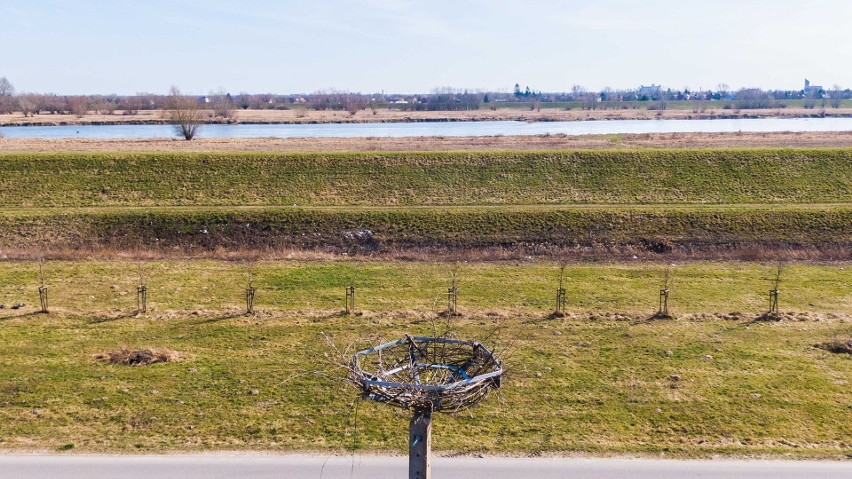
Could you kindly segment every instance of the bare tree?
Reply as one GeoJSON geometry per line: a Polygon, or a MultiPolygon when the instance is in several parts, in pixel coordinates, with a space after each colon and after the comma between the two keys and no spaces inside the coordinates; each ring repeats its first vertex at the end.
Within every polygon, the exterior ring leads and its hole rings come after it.
{"type": "Polygon", "coordinates": [[[144,98],[138,95],[137,95],[124,98],[120,100],[120,107],[123,111],[123,115],[136,115],[140,109],[144,106],[144,98]]]}
{"type": "Polygon", "coordinates": [[[224,118],[225,119],[231,119],[234,115],[234,103],[230,94],[223,88],[219,88],[218,90],[210,94],[212,110],[215,116],[224,118]]]}
{"type": "Polygon", "coordinates": [[[39,112],[39,99],[36,95],[32,94],[23,94],[18,97],[18,106],[21,111],[24,115],[24,117],[33,116],[39,112]]]}
{"type": "Polygon", "coordinates": [[[832,108],[840,108],[844,94],[844,93],[839,85],[834,85],[832,91],[830,92],[831,104],[832,108]]]}
{"type": "Polygon", "coordinates": [[[181,135],[187,140],[192,140],[195,136],[201,126],[203,113],[198,103],[198,101],[190,97],[183,96],[178,88],[173,86],[170,90],[169,98],[166,105],[168,111],[167,116],[169,120],[175,127],[177,134],[181,135]]]}
{"type": "Polygon", "coordinates": [[[583,110],[594,110],[597,108],[597,104],[599,97],[596,93],[588,92],[583,95],[582,99],[583,103],[583,110]]]}
{"type": "Polygon", "coordinates": [[[100,115],[113,115],[118,106],[116,98],[101,98],[93,105],[93,109],[97,111],[100,115]]]}
{"type": "Polygon", "coordinates": [[[85,96],[72,96],[67,99],[67,110],[79,118],[87,114],[89,110],[89,99],[85,96]]]}
{"type": "Polygon", "coordinates": [[[66,112],[67,103],[63,98],[53,94],[30,94],[35,105],[33,112],[38,113],[45,111],[51,114],[58,114],[66,112]]]}

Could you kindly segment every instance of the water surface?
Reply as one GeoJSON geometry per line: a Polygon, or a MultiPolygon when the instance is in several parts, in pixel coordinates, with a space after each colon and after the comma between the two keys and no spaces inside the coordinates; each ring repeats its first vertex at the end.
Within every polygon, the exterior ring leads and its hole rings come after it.
{"type": "MultiPolygon", "coordinates": [[[[809,118],[777,119],[760,119],[664,120],[616,120],[537,122],[500,121],[444,122],[364,123],[308,124],[264,124],[204,125],[198,134],[198,138],[258,138],[265,137],[282,138],[311,137],[399,137],[529,135],[562,134],[568,135],[718,132],[832,132],[852,131],[852,118],[809,118]]],[[[101,139],[177,137],[174,127],[169,125],[66,125],[53,126],[0,127],[0,132],[7,138],[78,138],[101,139]]]]}

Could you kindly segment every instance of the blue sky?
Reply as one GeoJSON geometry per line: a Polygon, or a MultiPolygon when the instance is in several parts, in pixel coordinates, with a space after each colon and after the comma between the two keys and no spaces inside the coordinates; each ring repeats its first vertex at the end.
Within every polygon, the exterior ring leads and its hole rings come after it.
{"type": "Polygon", "coordinates": [[[805,76],[818,85],[852,87],[852,3],[848,0],[798,1],[778,0],[654,1],[615,0],[577,1],[518,0],[393,0],[305,1],[232,0],[0,0],[0,76],[6,76],[19,91],[55,92],[59,94],[165,92],[174,84],[187,93],[206,93],[221,87],[233,92],[310,92],[332,88],[364,92],[426,92],[442,86],[507,91],[517,82],[543,91],[568,91],[574,83],[595,90],[605,87],[628,88],[654,83],[675,88],[714,89],[722,82],[734,87],[800,88],[805,76]]]}

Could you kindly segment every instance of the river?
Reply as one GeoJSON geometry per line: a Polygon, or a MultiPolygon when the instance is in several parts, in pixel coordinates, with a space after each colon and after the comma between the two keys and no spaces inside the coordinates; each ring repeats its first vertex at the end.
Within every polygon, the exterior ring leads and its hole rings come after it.
{"type": "MultiPolygon", "coordinates": [[[[202,138],[240,138],[383,137],[474,136],[553,135],[559,134],[572,135],[714,132],[827,132],[852,131],[852,118],[828,118],[673,120],[607,120],[585,121],[533,122],[505,121],[361,123],[301,124],[219,124],[203,125],[197,137],[202,138]]],[[[174,127],[167,125],[64,125],[60,126],[30,126],[0,127],[0,133],[7,138],[78,138],[101,139],[176,137],[174,127]]]]}

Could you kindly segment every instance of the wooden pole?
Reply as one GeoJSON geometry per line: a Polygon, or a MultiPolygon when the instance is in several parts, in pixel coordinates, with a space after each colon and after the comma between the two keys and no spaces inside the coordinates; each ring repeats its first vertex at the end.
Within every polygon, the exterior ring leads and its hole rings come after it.
{"type": "Polygon", "coordinates": [[[431,479],[431,464],[430,462],[432,411],[428,410],[419,410],[414,412],[410,423],[409,446],[409,479],[431,479]]]}

